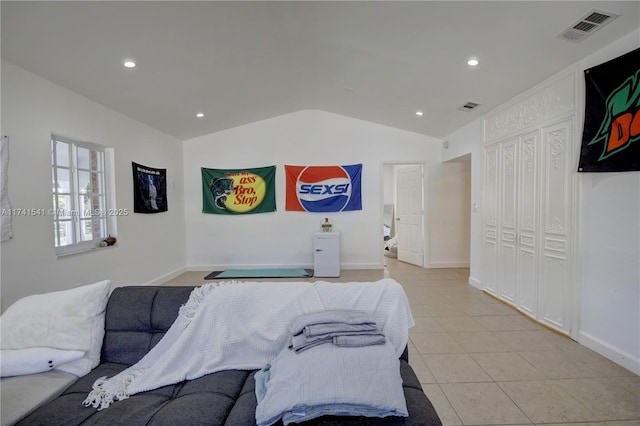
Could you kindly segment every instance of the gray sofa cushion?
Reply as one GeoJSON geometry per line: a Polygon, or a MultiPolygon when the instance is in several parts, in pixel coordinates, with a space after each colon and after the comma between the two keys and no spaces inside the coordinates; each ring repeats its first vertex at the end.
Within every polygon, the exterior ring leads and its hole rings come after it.
{"type": "MultiPolygon", "coordinates": [[[[242,426],[255,425],[255,413],[256,405],[254,371],[241,371],[237,370],[223,371],[207,375],[195,380],[187,381],[134,395],[128,399],[114,403],[107,409],[99,411],[82,405],[94,382],[98,377],[115,375],[129,366],[122,364],[104,363],[72,385],[59,397],[34,412],[19,423],[24,426],[79,425],[129,426],[158,425],[177,426],[181,425],[242,426]]],[[[423,392],[413,371],[406,361],[401,360],[401,371],[404,391],[410,418],[395,418],[373,419],[358,417],[324,417],[304,424],[332,426],[349,425],[440,425],[440,420],[423,392]]]]}
{"type": "MultiPolygon", "coordinates": [[[[61,396],[40,408],[19,423],[24,426],[43,425],[94,425],[115,426],[158,425],[179,426],[183,425],[240,426],[255,426],[255,411],[257,403],[255,395],[254,371],[231,370],[214,373],[192,380],[133,395],[128,399],[114,403],[107,409],[99,411],[82,405],[96,379],[105,376],[111,377],[141,359],[162,337],[174,321],[182,304],[186,302],[193,287],[122,287],[114,290],[107,306],[101,365],[68,388],[61,396]]],[[[346,425],[440,425],[440,421],[433,407],[422,390],[416,375],[407,362],[406,350],[401,363],[401,375],[410,418],[323,417],[304,424],[329,426],[346,425]]]]}
{"type": "Polygon", "coordinates": [[[98,377],[115,375],[129,366],[122,364],[104,363],[72,385],[59,397],[27,417],[19,425],[125,425],[129,426],[144,425],[208,425],[243,424],[250,425],[254,422],[251,410],[255,411],[255,400],[253,384],[253,372],[233,370],[214,373],[195,380],[183,382],[134,395],[128,399],[114,403],[107,409],[99,411],[82,405],[94,382],[98,377]],[[232,413],[235,404],[241,404],[236,409],[236,413],[232,413]],[[243,418],[247,413],[251,413],[251,419],[243,418]]]}

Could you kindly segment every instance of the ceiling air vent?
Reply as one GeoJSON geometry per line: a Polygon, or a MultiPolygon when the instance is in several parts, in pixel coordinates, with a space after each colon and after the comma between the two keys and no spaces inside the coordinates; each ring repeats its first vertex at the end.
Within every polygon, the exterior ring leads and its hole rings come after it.
{"type": "Polygon", "coordinates": [[[458,108],[459,110],[466,111],[470,111],[474,109],[480,105],[480,104],[473,102],[468,102],[458,108]]]}
{"type": "Polygon", "coordinates": [[[559,37],[563,39],[576,42],[582,40],[603,26],[619,16],[612,13],[593,9],[560,34],[559,37]]]}

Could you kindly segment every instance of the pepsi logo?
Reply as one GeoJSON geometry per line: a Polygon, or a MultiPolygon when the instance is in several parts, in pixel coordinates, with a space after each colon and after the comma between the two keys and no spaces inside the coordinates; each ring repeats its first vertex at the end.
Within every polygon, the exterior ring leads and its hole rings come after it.
{"type": "Polygon", "coordinates": [[[352,185],[351,178],[347,172],[340,166],[310,166],[303,169],[297,178],[296,185],[296,192],[297,198],[300,204],[306,211],[313,212],[332,212],[341,211],[348,205],[352,192],[352,185]]]}

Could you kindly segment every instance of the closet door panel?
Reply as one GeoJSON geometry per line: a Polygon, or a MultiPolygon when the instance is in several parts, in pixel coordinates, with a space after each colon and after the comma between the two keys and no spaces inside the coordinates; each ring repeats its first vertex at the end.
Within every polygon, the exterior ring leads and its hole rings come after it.
{"type": "Polygon", "coordinates": [[[520,143],[518,214],[518,238],[517,301],[517,305],[520,310],[531,316],[535,316],[537,307],[538,249],[538,202],[539,196],[538,192],[539,164],[539,130],[522,136],[520,143]]]}
{"type": "Polygon", "coordinates": [[[497,240],[498,228],[498,215],[499,211],[498,207],[499,193],[499,160],[500,146],[497,144],[489,147],[485,151],[484,166],[485,173],[484,178],[484,220],[485,224],[483,264],[483,285],[485,290],[495,295],[499,294],[498,289],[498,271],[499,265],[497,240]]]}
{"type": "Polygon", "coordinates": [[[516,304],[516,292],[517,252],[516,248],[517,240],[518,179],[518,153],[519,139],[517,138],[502,143],[501,154],[501,179],[502,185],[500,195],[500,216],[501,220],[499,230],[500,245],[499,250],[500,259],[502,263],[499,278],[500,296],[505,300],[513,304],[516,304]]]}
{"type": "Polygon", "coordinates": [[[541,270],[541,279],[539,283],[539,319],[560,331],[571,332],[568,311],[571,279],[568,260],[570,256],[568,238],[571,225],[569,221],[572,205],[571,183],[572,163],[572,134],[573,124],[571,119],[542,129],[543,167],[541,207],[542,217],[542,236],[543,240],[541,270]]]}

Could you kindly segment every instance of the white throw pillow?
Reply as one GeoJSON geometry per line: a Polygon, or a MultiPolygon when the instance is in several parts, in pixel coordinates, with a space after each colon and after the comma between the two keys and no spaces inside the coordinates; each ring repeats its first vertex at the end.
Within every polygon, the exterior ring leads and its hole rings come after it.
{"type": "Polygon", "coordinates": [[[3,377],[33,374],[51,370],[56,368],[66,363],[80,359],[85,355],[83,351],[71,350],[64,350],[42,347],[0,351],[0,376],[3,377]]]}
{"type": "Polygon", "coordinates": [[[107,280],[82,286],[71,289],[44,294],[29,296],[19,300],[9,307],[1,316],[1,339],[2,349],[21,349],[43,347],[67,350],[82,351],[85,355],[80,359],[59,365],[56,369],[80,376],[84,376],[99,364],[102,342],[104,335],[104,316],[110,288],[110,281],[107,280]]]}

